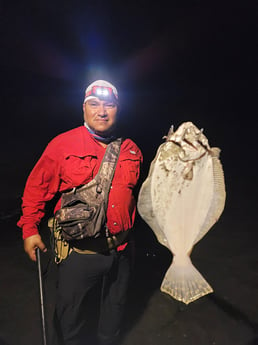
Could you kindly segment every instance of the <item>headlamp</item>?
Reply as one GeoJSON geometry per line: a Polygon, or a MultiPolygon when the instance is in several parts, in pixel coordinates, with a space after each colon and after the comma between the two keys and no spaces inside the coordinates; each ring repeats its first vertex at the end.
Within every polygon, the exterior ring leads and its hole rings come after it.
{"type": "Polygon", "coordinates": [[[117,96],[114,93],[112,88],[111,87],[101,86],[94,85],[90,90],[86,92],[85,98],[90,97],[96,97],[102,100],[117,102],[118,100],[117,96]]]}

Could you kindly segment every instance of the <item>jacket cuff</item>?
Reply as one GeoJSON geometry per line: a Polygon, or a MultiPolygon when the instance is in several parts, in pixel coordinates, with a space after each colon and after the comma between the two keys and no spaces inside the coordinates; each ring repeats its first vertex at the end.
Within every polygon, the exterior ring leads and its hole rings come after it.
{"type": "Polygon", "coordinates": [[[37,227],[33,226],[24,225],[22,229],[23,234],[22,239],[23,237],[23,240],[33,235],[35,235],[39,233],[37,227]]]}

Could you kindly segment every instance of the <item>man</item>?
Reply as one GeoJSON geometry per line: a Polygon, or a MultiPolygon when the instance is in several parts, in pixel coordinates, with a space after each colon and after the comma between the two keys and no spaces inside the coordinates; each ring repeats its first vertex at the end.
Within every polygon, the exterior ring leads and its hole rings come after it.
{"type": "MultiPolygon", "coordinates": [[[[22,207],[23,213],[17,225],[23,229],[24,248],[31,260],[36,261],[36,247],[45,252],[47,250],[37,230],[44,213],[46,203],[59,193],[65,192],[74,188],[88,183],[97,173],[108,143],[115,139],[115,125],[117,121],[118,101],[118,94],[116,88],[107,81],[98,80],[87,86],[83,105],[84,125],[59,135],[50,142],[32,171],[27,181],[24,192],[22,207]]],[[[56,310],[56,314],[62,338],[62,343],[66,345],[76,345],[87,344],[84,332],[87,327],[87,318],[91,317],[91,312],[84,307],[84,303],[87,293],[103,278],[98,334],[99,344],[115,344],[119,336],[130,272],[130,240],[128,239],[111,251],[91,251],[79,252],[73,249],[68,257],[58,265],[58,280],[56,310]]],[[[129,139],[123,139],[118,160],[109,195],[107,211],[107,227],[110,235],[118,235],[132,228],[134,223],[136,207],[133,190],[138,181],[142,159],[141,152],[135,143],[129,139]]],[[[54,212],[60,209],[61,205],[60,199],[55,208],[54,212]]]]}

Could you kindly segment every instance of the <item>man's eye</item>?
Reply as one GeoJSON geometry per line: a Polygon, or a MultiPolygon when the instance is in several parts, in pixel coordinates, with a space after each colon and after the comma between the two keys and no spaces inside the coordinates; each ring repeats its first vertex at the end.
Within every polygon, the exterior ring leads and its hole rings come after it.
{"type": "Polygon", "coordinates": [[[105,107],[111,108],[115,107],[115,104],[113,103],[107,103],[106,102],[105,107]]]}
{"type": "Polygon", "coordinates": [[[90,102],[89,105],[93,107],[99,106],[98,105],[98,103],[94,102],[90,102]]]}

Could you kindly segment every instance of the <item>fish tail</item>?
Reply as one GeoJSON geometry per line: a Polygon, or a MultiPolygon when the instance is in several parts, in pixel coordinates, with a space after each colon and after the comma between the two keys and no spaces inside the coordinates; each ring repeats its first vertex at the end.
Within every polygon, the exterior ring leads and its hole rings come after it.
{"type": "Polygon", "coordinates": [[[181,301],[187,304],[196,300],[205,295],[213,292],[212,288],[199,272],[193,265],[189,256],[187,256],[187,260],[185,257],[181,262],[179,260],[175,261],[174,259],[171,265],[167,271],[160,288],[162,292],[164,292],[170,295],[177,300],[181,301]]]}

